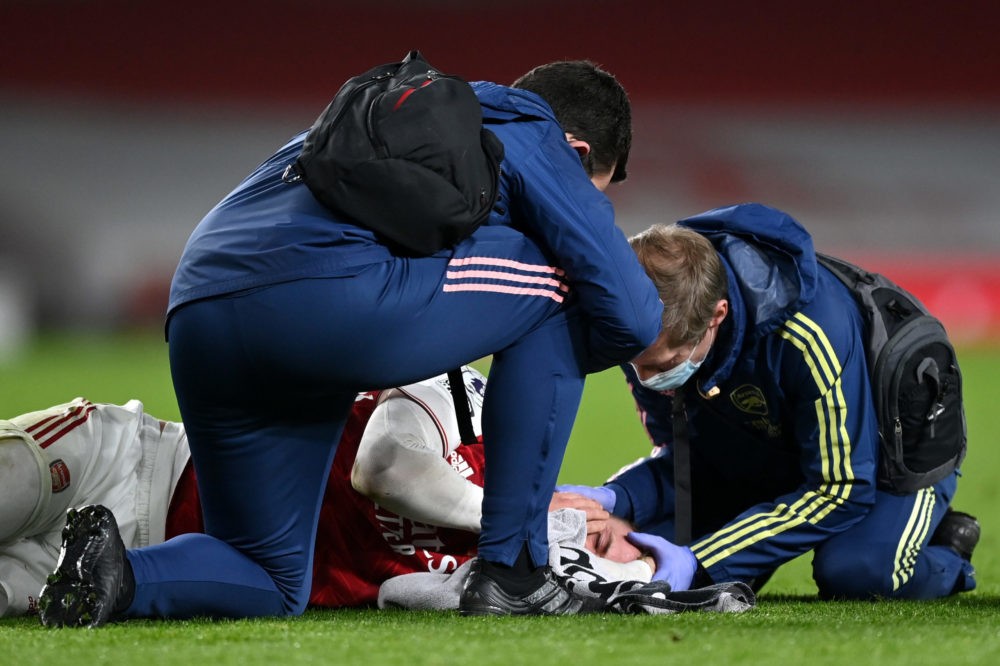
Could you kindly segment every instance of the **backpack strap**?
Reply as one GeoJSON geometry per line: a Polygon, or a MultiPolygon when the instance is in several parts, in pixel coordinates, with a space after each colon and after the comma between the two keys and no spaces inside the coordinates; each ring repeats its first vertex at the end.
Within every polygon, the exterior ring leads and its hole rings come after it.
{"type": "Polygon", "coordinates": [[[474,430],[468,398],[466,393],[462,369],[458,368],[448,372],[449,386],[452,396],[462,444],[471,444],[478,442],[474,430]]]}
{"type": "Polygon", "coordinates": [[[684,389],[683,386],[674,392],[672,407],[673,451],[675,501],[675,525],[673,542],[678,545],[688,545],[692,539],[692,507],[690,445],[684,389]]]}
{"type": "Polygon", "coordinates": [[[828,270],[851,291],[864,316],[867,337],[866,344],[866,352],[871,368],[873,368],[879,351],[890,337],[871,292],[878,286],[876,275],[859,266],[838,257],[816,252],[816,257],[819,264],[828,270]]]}

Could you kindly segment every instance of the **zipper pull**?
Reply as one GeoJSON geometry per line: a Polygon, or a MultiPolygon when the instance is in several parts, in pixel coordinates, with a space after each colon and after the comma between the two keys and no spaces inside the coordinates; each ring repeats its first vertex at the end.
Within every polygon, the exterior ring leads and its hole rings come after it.
{"type": "Polygon", "coordinates": [[[934,438],[936,420],[945,410],[944,406],[940,401],[933,404],[925,419],[930,423],[930,438],[934,438]]]}

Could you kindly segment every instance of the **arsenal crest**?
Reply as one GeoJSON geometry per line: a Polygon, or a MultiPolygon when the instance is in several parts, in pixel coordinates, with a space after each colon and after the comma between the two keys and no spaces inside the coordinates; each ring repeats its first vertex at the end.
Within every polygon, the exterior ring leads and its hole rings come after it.
{"type": "Polygon", "coordinates": [[[756,386],[745,384],[737,388],[730,394],[730,398],[733,404],[740,410],[751,415],[764,416],[768,415],[768,407],[764,396],[761,390],[756,386]]]}
{"type": "Polygon", "coordinates": [[[62,459],[57,459],[49,464],[51,479],[51,483],[52,493],[57,493],[61,492],[69,487],[71,482],[69,469],[62,459]]]}

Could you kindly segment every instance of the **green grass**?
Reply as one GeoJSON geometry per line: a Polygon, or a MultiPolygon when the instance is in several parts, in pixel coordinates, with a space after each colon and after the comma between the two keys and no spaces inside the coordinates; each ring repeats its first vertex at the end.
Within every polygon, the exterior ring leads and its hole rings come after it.
{"type": "MultiPolygon", "coordinates": [[[[971,444],[955,506],[978,515],[985,531],[975,556],[979,586],[975,592],[936,602],[823,603],[815,600],[808,555],[783,567],[764,590],[757,608],[743,615],[692,614],[662,617],[490,618],[463,619],[451,614],[362,611],[311,611],[301,618],[279,620],[134,622],[91,630],[43,630],[32,617],[0,621],[0,653],[5,664],[171,664],[195,665],[333,663],[364,664],[473,664],[480,666],[571,661],[575,664],[810,664],[994,664],[1000,654],[1000,536],[993,518],[1000,491],[1000,447],[992,446],[1000,431],[1000,413],[993,400],[1000,391],[1000,348],[960,349],[971,444]]],[[[82,396],[108,403],[140,398],[151,414],[170,419],[179,418],[169,379],[165,346],[155,332],[113,336],[45,335],[20,358],[0,366],[0,416],[9,416],[82,396]]],[[[647,452],[648,446],[618,371],[609,371],[590,378],[560,480],[597,484],[613,471],[647,452]]]]}
{"type": "Polygon", "coordinates": [[[462,664],[478,666],[505,666],[569,662],[575,666],[629,664],[813,665],[870,664],[888,665],[995,664],[1000,650],[996,600],[973,595],[940,602],[824,603],[794,599],[764,599],[756,609],[744,615],[691,614],[671,616],[596,616],[568,618],[461,618],[449,613],[382,611],[312,611],[292,620],[133,622],[90,630],[44,630],[31,617],[0,623],[0,647],[20,666],[61,664],[228,665],[323,663],[328,664],[462,664]]]}

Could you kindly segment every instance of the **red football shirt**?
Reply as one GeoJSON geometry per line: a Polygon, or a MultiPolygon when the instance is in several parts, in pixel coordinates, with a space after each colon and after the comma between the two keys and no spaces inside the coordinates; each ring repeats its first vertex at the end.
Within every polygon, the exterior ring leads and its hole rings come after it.
{"type": "MultiPolygon", "coordinates": [[[[409,520],[379,506],[353,489],[350,478],[351,470],[364,429],[377,403],[377,391],[355,402],[336,453],[320,513],[315,550],[310,605],[324,607],[358,606],[375,604],[380,584],[391,576],[424,571],[450,573],[475,554],[479,535],[470,532],[433,526],[409,520]]],[[[193,469],[189,462],[176,487],[167,516],[166,539],[184,533],[204,531],[193,469]]],[[[460,446],[447,457],[456,471],[478,485],[483,486],[484,451],[481,443],[460,446]]]]}

